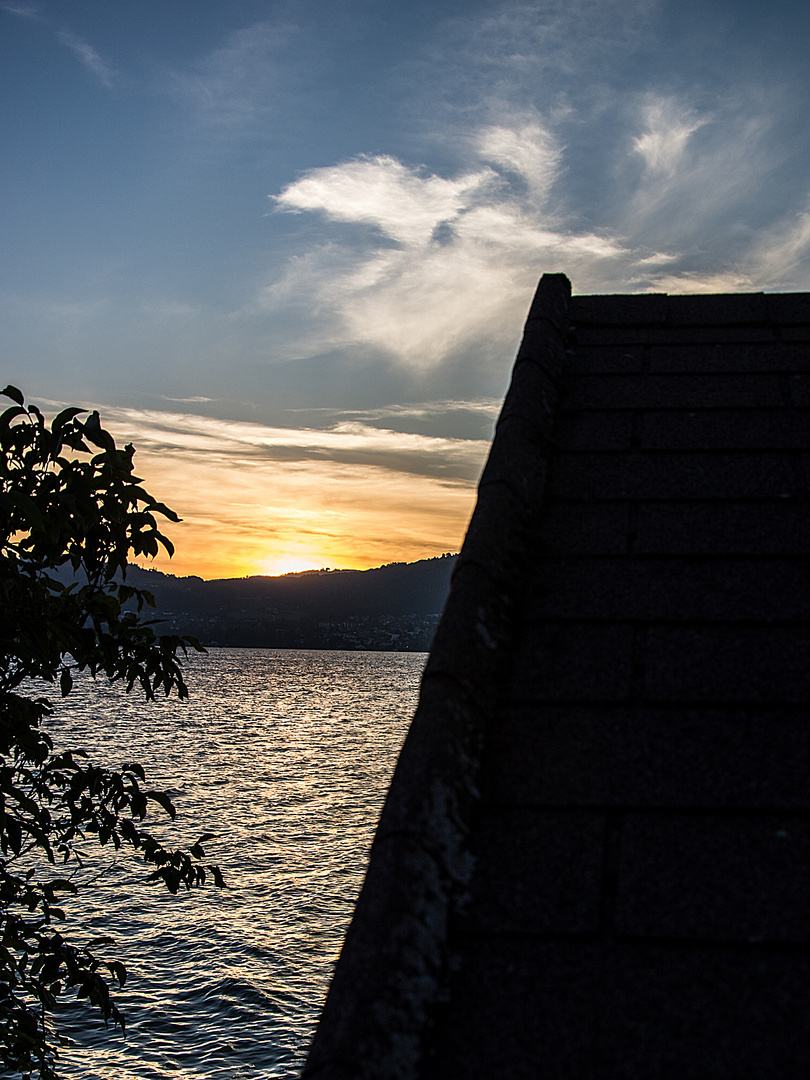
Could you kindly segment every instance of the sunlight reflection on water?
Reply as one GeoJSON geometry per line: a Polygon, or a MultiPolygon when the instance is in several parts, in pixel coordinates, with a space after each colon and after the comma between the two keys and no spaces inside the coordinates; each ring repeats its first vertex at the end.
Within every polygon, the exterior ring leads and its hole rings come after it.
{"type": "Polygon", "coordinates": [[[61,1022],[74,1044],[60,1053],[62,1073],[73,1080],[177,1080],[194,1077],[224,1080],[295,1077],[300,1069],[362,878],[371,837],[416,700],[425,654],[216,649],[189,661],[190,702],[166,701],[148,705],[111,687],[85,679],[59,708],[51,729],[59,747],[85,747],[95,759],[117,766],[136,759],[146,766],[149,785],[169,791],[177,806],[178,821],[152,830],[174,844],[194,842],[204,830],[218,834],[206,847],[206,856],[221,865],[229,887],[222,892],[211,887],[172,899],[162,888],[145,884],[143,867],[130,857],[118,861],[69,912],[94,934],[111,933],[129,970],[129,982],[115,997],[129,1020],[126,1040],[78,1006],[66,1009],[61,1022]]]}

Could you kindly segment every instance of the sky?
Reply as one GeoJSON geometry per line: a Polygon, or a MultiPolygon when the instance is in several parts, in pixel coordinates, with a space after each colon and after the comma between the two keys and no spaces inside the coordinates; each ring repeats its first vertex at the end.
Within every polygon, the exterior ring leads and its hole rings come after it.
{"type": "Polygon", "coordinates": [[[144,486],[184,518],[167,530],[178,550],[160,569],[207,578],[282,573],[310,568],[364,568],[459,550],[534,288],[543,272],[566,272],[576,293],[810,291],[810,7],[805,0],[552,0],[530,3],[462,0],[0,0],[0,377],[50,413],[69,403],[97,409],[119,442],[133,442],[144,486]]]}

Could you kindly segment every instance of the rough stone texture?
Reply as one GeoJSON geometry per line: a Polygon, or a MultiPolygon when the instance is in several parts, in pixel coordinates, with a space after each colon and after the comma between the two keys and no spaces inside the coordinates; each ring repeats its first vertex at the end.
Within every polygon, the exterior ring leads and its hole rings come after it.
{"type": "Polygon", "coordinates": [[[466,951],[451,987],[453,1022],[442,1024],[437,1053],[422,1075],[430,1080],[500,1077],[516,1080],[704,1080],[708,1077],[738,1080],[807,1076],[807,1017],[810,1006],[810,953],[802,947],[789,949],[738,943],[701,946],[680,942],[577,940],[488,936],[466,951]]]}
{"type": "Polygon", "coordinates": [[[723,407],[758,409],[763,406],[777,407],[783,405],[779,379],[772,374],[752,374],[698,375],[694,374],[648,375],[644,379],[631,375],[591,375],[568,375],[562,405],[563,411],[627,409],[679,409],[702,410],[723,407]]]}
{"type": "Polygon", "coordinates": [[[749,1080],[804,1080],[810,1055],[810,380],[810,295],[572,297],[554,276],[540,284],[480,492],[479,503],[425,678],[423,701],[398,768],[368,874],[307,1075],[340,1078],[399,1076],[411,1080],[749,1080]],[[424,810],[437,779],[447,806],[439,815],[424,810]]]}
{"type": "Polygon", "coordinates": [[[487,793],[499,806],[655,807],[730,808],[802,810],[807,805],[810,770],[810,740],[805,706],[711,705],[601,703],[544,703],[541,708],[523,704],[502,709],[492,723],[486,773],[487,793]]]}
{"type": "Polygon", "coordinates": [[[604,815],[589,809],[574,813],[530,806],[507,806],[488,807],[476,822],[471,847],[476,862],[470,888],[472,899],[463,912],[463,925],[467,931],[498,934],[559,932],[575,935],[597,932],[600,916],[601,882],[605,827],[604,815]]]}
{"type": "Polygon", "coordinates": [[[403,749],[375,837],[367,875],[303,1075],[324,1080],[411,1080],[419,1075],[436,1010],[445,992],[450,964],[449,923],[467,901],[474,862],[470,847],[470,829],[477,800],[481,752],[504,668],[510,656],[514,618],[543,499],[560,378],[565,357],[566,314],[571,285],[563,275],[545,275],[537,289],[490,455],[480,482],[478,502],[453,577],[452,586],[423,677],[419,705],[403,749]]]}
{"type": "Polygon", "coordinates": [[[663,500],[773,499],[788,498],[800,494],[792,460],[788,453],[750,451],[724,452],[652,451],[648,453],[609,454],[585,452],[578,454],[559,452],[556,459],[556,468],[551,478],[551,494],[562,501],[630,501],[643,502],[663,500]]]}

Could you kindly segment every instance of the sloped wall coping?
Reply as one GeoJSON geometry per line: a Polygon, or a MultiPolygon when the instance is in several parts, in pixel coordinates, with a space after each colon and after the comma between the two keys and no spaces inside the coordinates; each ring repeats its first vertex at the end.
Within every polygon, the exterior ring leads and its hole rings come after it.
{"type": "Polygon", "coordinates": [[[477,502],[453,576],[451,588],[423,676],[419,702],[389,790],[371,852],[368,870],[303,1075],[308,1080],[416,1080],[435,1008],[443,997],[448,964],[447,932],[450,916],[464,898],[473,867],[466,843],[476,798],[483,737],[510,654],[513,610],[520,595],[530,538],[542,505],[557,406],[558,384],[564,366],[570,282],[563,274],[545,274],[536,291],[488,459],[479,484],[477,502]]]}

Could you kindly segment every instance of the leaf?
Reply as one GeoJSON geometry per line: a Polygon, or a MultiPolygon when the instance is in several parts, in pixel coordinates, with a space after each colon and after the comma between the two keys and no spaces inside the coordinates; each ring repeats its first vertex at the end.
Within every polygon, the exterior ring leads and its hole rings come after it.
{"type": "Polygon", "coordinates": [[[22,830],[18,822],[12,816],[6,816],[4,824],[4,828],[2,836],[2,849],[4,854],[10,849],[15,855],[19,855],[22,845],[22,830]]]}
{"type": "Polygon", "coordinates": [[[23,407],[13,406],[6,409],[2,414],[1,420],[7,429],[13,420],[22,415],[27,415],[26,411],[23,407]]]}
{"type": "Polygon", "coordinates": [[[113,438],[106,430],[101,427],[100,418],[98,411],[93,411],[83,425],[83,431],[86,438],[95,445],[107,451],[115,451],[115,444],[113,438]]]}
{"type": "Polygon", "coordinates": [[[161,532],[156,532],[156,536],[166,551],[170,558],[174,556],[175,550],[173,543],[165,536],[161,532]]]}
{"type": "Polygon", "coordinates": [[[71,881],[67,879],[56,879],[48,882],[48,888],[57,891],[61,890],[76,894],[78,891],[77,886],[71,881]]]}
{"type": "Polygon", "coordinates": [[[106,963],[106,966],[113,976],[117,979],[120,986],[123,987],[126,985],[127,977],[127,971],[125,965],[119,961],[111,961],[106,963]]]}
{"type": "MultiPolygon", "coordinates": [[[[72,868],[85,866],[85,842],[118,847],[126,842],[157,870],[157,876],[172,892],[202,884],[206,873],[187,851],[170,851],[136,826],[152,799],[173,819],[177,813],[167,793],[145,790],[144,769],[131,762],[118,771],[89,764],[83,751],[57,750],[42,722],[56,710],[36,690],[36,678],[60,687],[63,697],[75,690],[73,670],[142,688],[151,699],[158,689],[187,696],[178,654],[187,647],[180,637],[159,638],[140,611],[151,601],[148,592],[122,585],[130,557],[171,547],[156,526],[157,515],[173,521],[177,516],[148,493],[134,473],[132,445],[120,450],[96,413],[68,406],[49,424],[16,386],[1,391],[8,401],[0,406],[0,526],[6,530],[0,569],[0,635],[3,639],[0,667],[0,1047],[0,1061],[7,1065],[7,1049],[25,1047],[24,1056],[14,1058],[18,1073],[56,1080],[51,1065],[60,1036],[41,1011],[56,1011],[58,999],[75,989],[98,1009],[104,1019],[124,1024],[110,997],[107,982],[125,983],[126,970],[119,960],[107,963],[73,940],[60,903],[82,888],[83,877],[71,877],[72,868]],[[12,1008],[3,1007],[3,989],[14,998],[12,1008]],[[139,611],[122,611],[123,603],[139,611]]],[[[106,935],[90,944],[114,944],[106,935]]]]}
{"type": "Polygon", "coordinates": [[[173,821],[176,817],[176,810],[170,798],[166,793],[158,791],[150,790],[145,793],[147,797],[158,803],[166,812],[173,821]]]}
{"type": "Polygon", "coordinates": [[[119,827],[121,833],[125,840],[131,844],[136,848],[140,846],[141,842],[141,835],[138,829],[130,819],[125,818],[120,820],[119,827]]]}
{"type": "Polygon", "coordinates": [[[0,393],[16,402],[19,406],[24,406],[24,397],[21,391],[12,385],[7,385],[0,393]]]}
{"type": "Polygon", "coordinates": [[[13,504],[27,519],[26,523],[29,528],[34,528],[40,530],[44,530],[45,526],[44,520],[40,509],[36,500],[24,491],[16,490],[11,490],[8,495],[13,504]]]}
{"type": "Polygon", "coordinates": [[[152,511],[160,513],[176,524],[182,520],[176,513],[161,502],[151,503],[150,508],[152,511]]]}
{"type": "Polygon", "coordinates": [[[76,407],[68,407],[60,412],[53,421],[51,426],[53,431],[57,431],[76,416],[86,411],[86,410],[76,407]]]}

